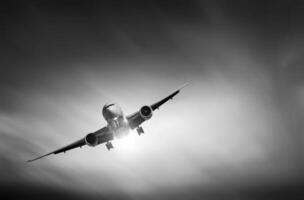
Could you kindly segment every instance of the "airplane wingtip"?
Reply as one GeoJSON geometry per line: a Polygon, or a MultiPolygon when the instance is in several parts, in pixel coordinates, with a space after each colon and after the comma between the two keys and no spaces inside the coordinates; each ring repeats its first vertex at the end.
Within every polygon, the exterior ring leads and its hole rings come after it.
{"type": "Polygon", "coordinates": [[[191,83],[187,82],[183,84],[178,90],[180,90],[184,88],[190,84],[191,83]]]}
{"type": "Polygon", "coordinates": [[[25,162],[29,162],[27,163],[32,162],[40,158],[33,158],[35,159],[30,159],[25,162]]]}
{"type": "Polygon", "coordinates": [[[42,157],[37,157],[39,158],[35,158],[33,159],[27,160],[28,164],[30,162],[32,162],[41,158],[42,157]]]}
{"type": "Polygon", "coordinates": [[[46,154],[33,159],[27,160],[27,162],[32,162],[42,158],[50,155],[54,153],[52,152],[47,154],[46,154]]]}

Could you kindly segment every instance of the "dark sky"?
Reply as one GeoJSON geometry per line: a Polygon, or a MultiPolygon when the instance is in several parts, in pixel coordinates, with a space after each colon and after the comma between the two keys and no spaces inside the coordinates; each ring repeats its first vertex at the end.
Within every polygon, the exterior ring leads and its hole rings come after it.
{"type": "Polygon", "coordinates": [[[20,1],[13,0],[0,2],[0,180],[1,196],[7,196],[11,199],[227,199],[303,199],[303,177],[304,61],[304,1],[299,1],[158,1],[20,1]],[[126,138],[114,142],[115,149],[109,153],[103,145],[94,148],[86,147],[43,159],[29,164],[26,160],[56,149],[106,125],[101,113],[103,103],[114,102],[120,104],[126,115],[136,111],[143,105],[154,103],[185,82],[191,82],[177,97],[155,112],[151,120],[143,124],[146,134],[139,137],[134,131],[126,138]]]}

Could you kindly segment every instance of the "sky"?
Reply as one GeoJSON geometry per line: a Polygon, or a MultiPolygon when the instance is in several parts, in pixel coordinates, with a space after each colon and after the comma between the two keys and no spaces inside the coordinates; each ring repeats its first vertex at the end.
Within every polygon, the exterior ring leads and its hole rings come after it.
{"type": "Polygon", "coordinates": [[[95,0],[83,1],[13,0],[0,3],[0,177],[1,196],[11,199],[188,199],[303,199],[303,160],[304,74],[303,68],[304,40],[303,35],[304,3],[300,1],[173,1],[99,1],[95,0]],[[153,113],[153,117],[142,125],[146,134],[139,136],[133,130],[128,137],[113,142],[114,149],[108,152],[104,145],[71,150],[64,154],[53,155],[31,163],[25,161],[55,150],[107,125],[101,114],[104,103],[114,102],[120,105],[126,115],[138,111],[141,106],[153,104],[186,82],[191,83],[173,99],[153,113]]]}

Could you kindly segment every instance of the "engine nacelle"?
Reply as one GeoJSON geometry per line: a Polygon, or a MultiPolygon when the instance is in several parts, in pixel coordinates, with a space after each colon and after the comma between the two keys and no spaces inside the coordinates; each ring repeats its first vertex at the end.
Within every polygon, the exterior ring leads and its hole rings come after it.
{"type": "Polygon", "coordinates": [[[144,105],[146,106],[141,107],[139,112],[141,117],[145,120],[147,120],[151,118],[153,113],[152,108],[150,106],[144,105]]]}
{"type": "Polygon", "coordinates": [[[91,133],[87,135],[86,134],[85,141],[88,146],[96,146],[98,144],[98,140],[97,136],[96,136],[92,133],[91,133]]]}
{"type": "Polygon", "coordinates": [[[139,111],[130,116],[127,117],[128,123],[130,128],[133,129],[137,127],[145,121],[151,118],[153,113],[153,111],[151,107],[146,105],[142,107],[141,107],[139,111]]]}

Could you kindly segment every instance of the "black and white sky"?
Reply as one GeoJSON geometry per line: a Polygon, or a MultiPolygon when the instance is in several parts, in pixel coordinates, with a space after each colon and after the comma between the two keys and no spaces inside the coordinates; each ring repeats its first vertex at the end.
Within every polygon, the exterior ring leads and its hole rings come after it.
{"type": "Polygon", "coordinates": [[[65,0],[61,1],[39,0],[26,1],[12,0],[0,2],[0,181],[1,195],[8,199],[213,199],[300,199],[304,197],[303,191],[304,69],[304,2],[300,0],[288,1],[231,1],[143,0],[131,1],[65,0]],[[139,137],[134,131],[126,138],[114,142],[115,150],[108,152],[103,144],[95,148],[85,147],[30,163],[26,160],[56,149],[106,125],[101,113],[102,106],[108,102],[118,103],[127,115],[136,111],[143,105],[154,103],[185,82],[191,82],[177,97],[155,112],[152,118],[142,126],[147,134],[139,137]]]}

